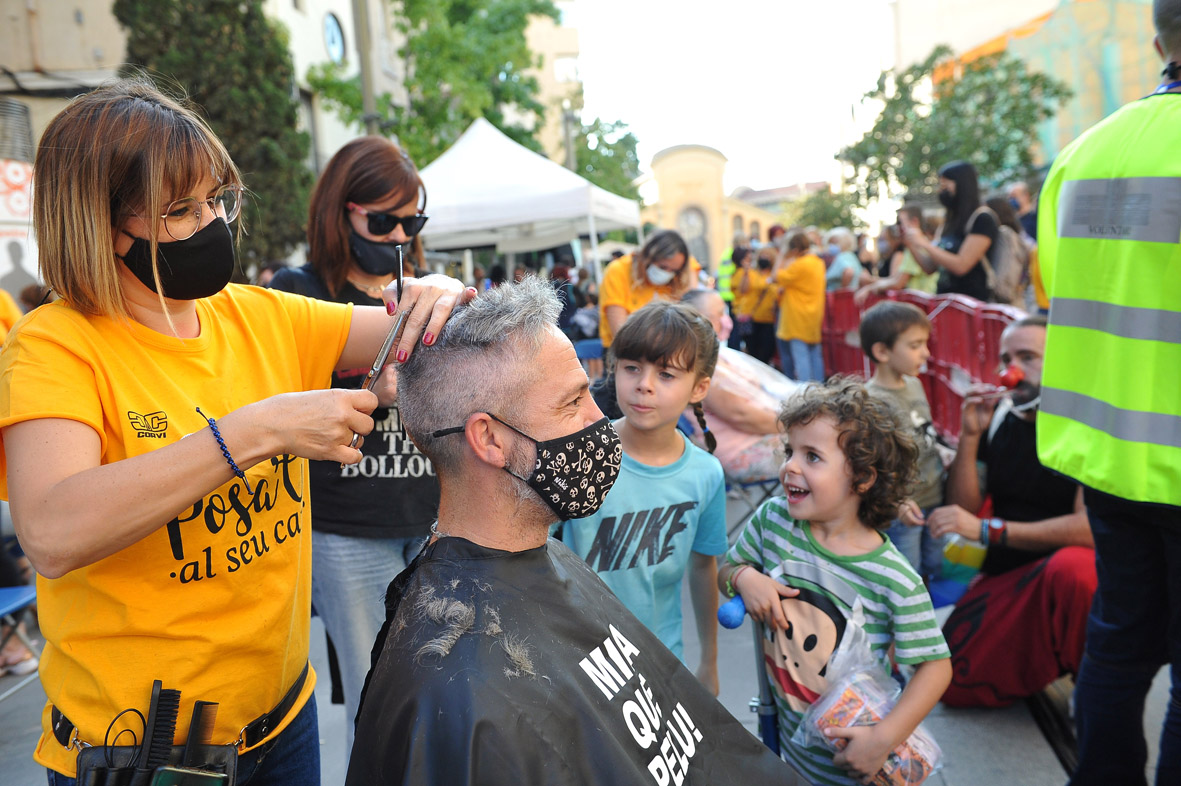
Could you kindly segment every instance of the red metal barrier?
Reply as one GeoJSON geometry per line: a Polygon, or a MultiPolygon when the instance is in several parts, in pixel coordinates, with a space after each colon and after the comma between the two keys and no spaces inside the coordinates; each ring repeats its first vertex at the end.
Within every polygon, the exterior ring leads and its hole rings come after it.
{"type": "Polygon", "coordinates": [[[854,302],[852,290],[840,290],[827,293],[825,316],[822,332],[822,344],[826,375],[843,374],[867,377],[873,372],[860,347],[859,330],[861,311],[854,302]]]}
{"type": "Polygon", "coordinates": [[[980,303],[977,308],[978,330],[980,338],[978,345],[980,351],[981,375],[980,379],[991,384],[999,384],[999,372],[1001,368],[999,344],[1001,334],[1008,325],[1026,315],[1023,311],[1009,305],[980,303]]]}
{"type": "MultiPolygon", "coordinates": [[[[954,441],[958,438],[963,393],[973,384],[984,382],[998,384],[1000,334],[1008,324],[1023,316],[1023,312],[1011,306],[984,303],[962,295],[934,296],[911,290],[889,291],[885,298],[914,304],[925,311],[931,321],[932,329],[928,345],[931,353],[927,370],[921,377],[931,407],[934,424],[941,434],[954,441]]],[[[852,290],[828,292],[822,338],[826,374],[840,373],[868,377],[873,370],[860,347],[858,328],[862,312],[883,298],[871,297],[862,309],[854,304],[852,290]]]]}

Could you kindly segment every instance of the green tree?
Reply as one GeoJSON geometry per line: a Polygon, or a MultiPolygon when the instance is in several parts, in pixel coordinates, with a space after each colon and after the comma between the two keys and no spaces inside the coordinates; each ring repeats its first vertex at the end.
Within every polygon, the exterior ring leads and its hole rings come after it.
{"type": "Polygon", "coordinates": [[[1038,124],[1054,115],[1071,94],[1066,85],[1046,75],[1030,71],[1024,62],[1006,51],[958,66],[949,47],[936,47],[925,60],[900,72],[884,71],[866,99],[882,102],[882,110],[874,126],[860,141],[842,150],[836,158],[852,166],[856,172],[855,189],[863,200],[900,193],[930,193],[937,189],[937,171],[941,165],[954,160],[968,160],[976,166],[984,185],[997,185],[1029,174],[1033,167],[1033,155],[1038,124]]]}
{"type": "Polygon", "coordinates": [[[593,122],[581,128],[581,145],[576,139],[575,154],[576,172],[591,182],[613,193],[632,199],[639,199],[639,189],[633,182],[640,176],[640,166],[637,151],[637,139],[622,121],[609,122],[596,118],[593,122]]]}
{"type": "MultiPolygon", "coordinates": [[[[541,152],[532,130],[541,126],[545,110],[537,99],[538,81],[525,72],[538,63],[525,42],[524,32],[531,15],[542,15],[558,19],[558,11],[550,0],[401,0],[398,8],[398,28],[406,37],[406,45],[399,51],[407,66],[405,86],[409,96],[409,106],[395,105],[387,93],[377,99],[382,131],[396,133],[401,144],[420,167],[427,165],[450,146],[476,117],[484,117],[517,142],[541,152]]],[[[345,78],[340,67],[322,66],[309,70],[308,83],[348,123],[360,125],[363,118],[358,77],[345,78]]]]}
{"type": "Polygon", "coordinates": [[[827,229],[841,226],[852,229],[864,228],[864,223],[855,212],[860,205],[858,194],[844,192],[840,193],[833,193],[826,189],[812,194],[794,202],[784,203],[783,208],[782,221],[785,226],[814,226],[827,229]]]}
{"type": "Polygon", "coordinates": [[[243,210],[248,232],[242,239],[243,262],[255,263],[287,256],[295,245],[302,242],[312,175],[305,164],[309,146],[307,135],[297,130],[298,103],[292,98],[293,70],[286,33],[264,16],[262,0],[115,0],[113,11],[128,34],[126,72],[145,67],[167,89],[170,82],[181,87],[204,114],[238,166],[252,195],[243,210]]]}

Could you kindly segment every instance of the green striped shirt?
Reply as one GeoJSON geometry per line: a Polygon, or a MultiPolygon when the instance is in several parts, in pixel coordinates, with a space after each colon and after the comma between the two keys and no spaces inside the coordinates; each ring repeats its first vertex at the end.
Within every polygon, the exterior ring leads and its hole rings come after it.
{"type": "MultiPolygon", "coordinates": [[[[923,582],[902,554],[885,537],[881,546],[866,554],[842,557],[826,550],[815,541],[808,522],[797,522],[789,516],[784,497],[776,497],[764,503],[750,520],[725,558],[729,564],[751,564],[778,581],[825,595],[848,617],[857,605],[863,610],[863,626],[874,653],[889,671],[889,649],[893,643],[897,663],[914,664],[951,657],[923,582]]],[[[821,747],[800,748],[789,743],[807,703],[798,694],[789,696],[772,671],[773,663],[767,662],[779,712],[780,734],[784,756],[815,784],[853,784],[844,771],[832,764],[832,753],[821,747]]]]}

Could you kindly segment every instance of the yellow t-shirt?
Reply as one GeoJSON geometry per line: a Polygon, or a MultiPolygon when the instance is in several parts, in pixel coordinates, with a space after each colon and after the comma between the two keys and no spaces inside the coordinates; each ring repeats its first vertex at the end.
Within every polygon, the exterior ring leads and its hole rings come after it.
{"type": "Polygon", "coordinates": [[[769,284],[767,275],[755,269],[738,269],[732,278],[731,289],[734,294],[733,307],[735,315],[748,316],[760,322],[772,322],[776,298],[774,292],[766,292],[769,284]],[[766,315],[769,303],[771,318],[758,318],[766,315]],[[742,291],[743,285],[749,278],[749,283],[745,292],[742,291]]]}
{"type": "Polygon", "coordinates": [[[773,325],[776,320],[776,313],[779,297],[778,289],[772,285],[769,273],[766,277],[767,284],[754,310],[752,317],[755,323],[773,325]]]}
{"type": "MultiPolygon", "coordinates": [[[[311,548],[306,459],[279,455],[246,471],[255,495],[251,497],[236,478],[178,513],[174,520],[132,546],[57,579],[37,578],[39,620],[46,642],[39,672],[48,697],[76,726],[81,740],[100,746],[109,723],[124,708],[135,707],[147,714],[153,679],[183,692],[175,740],[185,741],[194,700],[220,702],[212,742],[233,743],[244,725],[273,708],[296,680],[308,658],[310,616],[311,548]]],[[[0,354],[0,427],[36,418],[66,418],[90,425],[100,436],[102,465],[162,448],[209,426],[195,408],[214,418],[271,395],[325,387],[346,341],[352,307],[255,287],[231,285],[215,296],[196,302],[202,333],[195,340],[163,335],[137,323],[85,316],[60,302],[36,309],[0,354]]],[[[39,764],[73,777],[76,753],[61,746],[51,734],[49,703],[42,716],[43,733],[33,756],[39,764]]],[[[312,673],[293,709],[266,739],[277,735],[304,705],[316,682],[312,673]]],[[[142,736],[138,720],[128,713],[111,730],[130,728],[142,736]]],[[[0,497],[8,498],[6,461],[0,450],[0,497]]]]}
{"type": "Polygon", "coordinates": [[[910,273],[910,277],[905,288],[919,291],[933,295],[937,293],[937,286],[940,275],[940,270],[928,274],[924,271],[909,249],[904,249],[903,258],[899,266],[899,272],[910,273]]]}
{"type": "Polygon", "coordinates": [[[773,283],[781,289],[779,323],[776,334],[780,340],[798,339],[810,344],[820,343],[826,298],[825,291],[825,266],[823,260],[811,253],[798,258],[776,273],[773,283]]]}
{"type": "MultiPolygon", "coordinates": [[[[646,277],[638,283],[632,277],[633,255],[625,255],[613,261],[605,268],[599,291],[600,319],[599,323],[600,337],[604,348],[609,347],[613,341],[614,333],[606,317],[607,306],[619,306],[624,308],[628,315],[638,310],[658,296],[668,299],[675,299],[681,294],[673,289],[675,283],[658,287],[651,284],[646,277]]],[[[695,259],[690,257],[688,261],[694,281],[701,268],[695,259]]]]}
{"type": "Polygon", "coordinates": [[[11,295],[5,289],[0,289],[0,344],[4,341],[14,325],[24,314],[11,295]]]}

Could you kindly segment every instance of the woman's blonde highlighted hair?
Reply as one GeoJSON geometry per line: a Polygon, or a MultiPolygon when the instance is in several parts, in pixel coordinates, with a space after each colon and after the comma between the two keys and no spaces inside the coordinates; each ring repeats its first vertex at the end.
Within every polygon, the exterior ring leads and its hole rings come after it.
{"type": "MultiPolygon", "coordinates": [[[[84,314],[126,318],[129,314],[120,279],[121,262],[114,254],[115,235],[129,218],[138,217],[155,230],[169,202],[189,194],[208,175],[222,184],[241,185],[240,175],[225,148],[195,111],[165,95],[145,76],[114,81],[75,99],[50,122],[41,139],[36,156],[33,179],[33,223],[38,246],[40,274],[47,285],[68,304],[84,314]]],[[[161,289],[155,265],[157,242],[154,230],[149,235],[157,291],[161,289]]]]}

